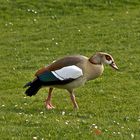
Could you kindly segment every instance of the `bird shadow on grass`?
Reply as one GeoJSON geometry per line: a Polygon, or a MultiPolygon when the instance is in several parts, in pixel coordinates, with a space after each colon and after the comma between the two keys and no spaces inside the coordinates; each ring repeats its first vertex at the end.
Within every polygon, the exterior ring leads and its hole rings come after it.
{"type": "Polygon", "coordinates": [[[71,108],[66,108],[60,109],[62,108],[56,108],[51,110],[47,110],[43,105],[36,104],[32,104],[27,102],[28,103],[24,102],[26,103],[16,104],[11,103],[9,106],[8,106],[1,108],[1,111],[5,112],[5,114],[9,113],[11,114],[15,114],[20,116],[21,115],[22,117],[35,116],[41,117],[42,116],[51,117],[56,116],[61,118],[62,117],[80,119],[88,119],[92,118],[97,115],[96,114],[90,111],[87,111],[83,109],[78,109],[78,110],[71,108]]]}
{"type": "Polygon", "coordinates": [[[93,117],[97,115],[92,113],[94,112],[91,112],[87,111],[89,112],[84,112],[84,111],[77,109],[79,110],[71,109],[58,109],[48,110],[44,109],[45,114],[48,115],[49,114],[50,115],[51,114],[59,116],[62,116],[75,118],[79,119],[77,118],[82,119],[88,119],[93,117]]]}

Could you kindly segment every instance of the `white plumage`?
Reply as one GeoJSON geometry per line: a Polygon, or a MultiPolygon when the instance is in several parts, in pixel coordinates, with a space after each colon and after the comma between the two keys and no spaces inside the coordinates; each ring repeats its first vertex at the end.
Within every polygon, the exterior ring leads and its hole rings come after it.
{"type": "Polygon", "coordinates": [[[58,70],[54,71],[51,72],[59,79],[61,80],[72,79],[70,78],[75,79],[76,79],[83,75],[83,74],[82,70],[78,67],[74,65],[70,66],[64,67],[58,70]]]}

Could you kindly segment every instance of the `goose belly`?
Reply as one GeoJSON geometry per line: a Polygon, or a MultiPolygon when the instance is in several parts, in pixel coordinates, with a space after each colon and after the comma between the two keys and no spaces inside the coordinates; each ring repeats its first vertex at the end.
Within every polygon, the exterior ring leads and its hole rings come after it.
{"type": "Polygon", "coordinates": [[[63,85],[54,85],[53,87],[64,89],[71,90],[79,87],[85,84],[86,81],[87,80],[82,77],[79,78],[67,84],[63,85]]]}

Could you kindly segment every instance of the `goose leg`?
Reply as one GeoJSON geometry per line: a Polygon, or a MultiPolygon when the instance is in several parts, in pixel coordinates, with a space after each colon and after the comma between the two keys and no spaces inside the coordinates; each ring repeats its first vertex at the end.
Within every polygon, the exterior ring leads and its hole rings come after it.
{"type": "Polygon", "coordinates": [[[67,90],[69,91],[71,100],[75,109],[78,109],[79,108],[77,103],[75,99],[75,96],[72,89],[71,91],[67,90]]]}
{"type": "Polygon", "coordinates": [[[49,110],[55,108],[51,103],[51,100],[53,88],[49,88],[49,91],[48,96],[45,101],[45,107],[49,110]]]}

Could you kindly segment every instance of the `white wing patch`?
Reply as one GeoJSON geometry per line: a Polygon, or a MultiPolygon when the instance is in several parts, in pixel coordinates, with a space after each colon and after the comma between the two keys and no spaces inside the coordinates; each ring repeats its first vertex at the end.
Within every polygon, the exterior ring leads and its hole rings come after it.
{"type": "Polygon", "coordinates": [[[59,79],[62,80],[70,79],[70,78],[74,79],[78,78],[83,75],[82,69],[81,69],[78,67],[74,65],[70,66],[64,67],[58,70],[54,71],[51,72],[59,79]]]}

